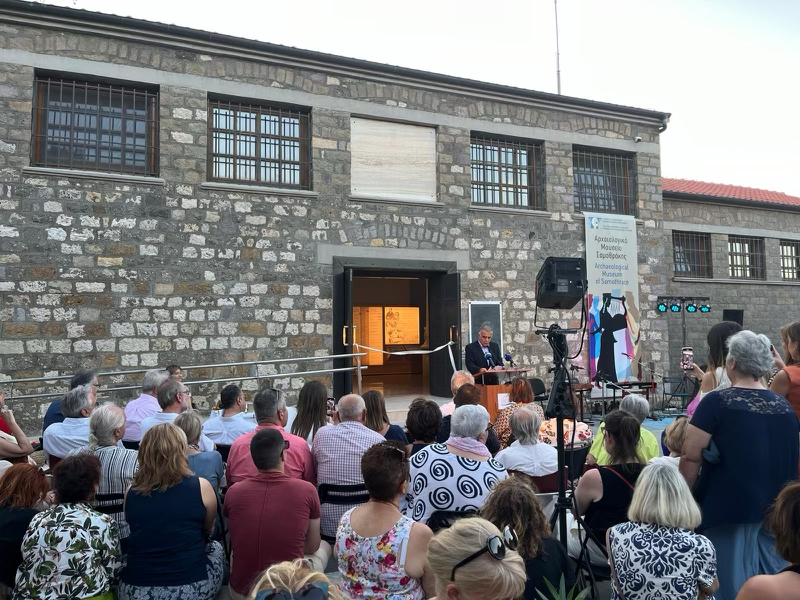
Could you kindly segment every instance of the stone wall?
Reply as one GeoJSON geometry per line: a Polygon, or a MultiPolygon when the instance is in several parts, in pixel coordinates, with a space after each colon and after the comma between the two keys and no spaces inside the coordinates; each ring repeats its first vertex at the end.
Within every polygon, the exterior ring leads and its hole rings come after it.
{"type": "MultiPolygon", "coordinates": [[[[727,309],[740,309],[744,311],[744,327],[766,335],[780,348],[779,330],[782,325],[800,319],[797,298],[800,293],[800,283],[781,281],[779,239],[800,240],[800,213],[796,210],[778,210],[705,203],[667,198],[664,203],[665,225],[665,238],[668,244],[667,259],[669,282],[669,295],[709,296],[712,309],[711,313],[686,315],[688,345],[693,346],[698,364],[705,362],[707,355],[706,335],[710,327],[722,320],[722,310],[727,309]],[[674,277],[674,257],[672,251],[672,230],[710,233],[712,246],[713,277],[710,281],[688,280],[674,277]],[[765,238],[767,281],[730,280],[728,269],[728,234],[745,235],[765,238]]],[[[669,322],[670,357],[675,373],[682,343],[681,315],[660,315],[660,319],[669,322]]]]}
{"type": "MultiPolygon", "coordinates": [[[[456,94],[99,37],[16,25],[0,30],[0,354],[0,370],[7,378],[71,372],[81,366],[120,370],[170,364],[203,364],[327,354],[333,346],[331,265],[318,261],[320,245],[354,246],[399,259],[413,249],[435,260],[441,252],[465,252],[469,267],[462,271],[462,338],[467,334],[469,300],[503,301],[505,347],[544,377],[552,352],[533,332],[534,278],[545,256],[577,256],[584,252],[583,218],[573,212],[572,139],[586,146],[638,149],[637,166],[642,335],[646,356],[666,368],[667,325],[649,309],[657,295],[667,292],[657,128],[633,122],[615,121],[456,94]],[[29,167],[34,67],[98,75],[112,65],[117,76],[160,86],[160,178],[86,177],[29,167]],[[246,90],[261,99],[289,90],[311,107],[313,193],[290,194],[207,185],[207,97],[224,89],[246,90]],[[376,104],[397,120],[430,124],[448,117],[438,128],[439,204],[433,205],[354,201],[350,195],[350,116],[366,110],[376,104]],[[498,131],[526,136],[534,128],[543,133],[547,212],[490,210],[470,206],[470,131],[498,131]]],[[[298,390],[304,378],[289,375],[304,368],[304,362],[260,368],[259,375],[279,375],[277,384],[298,390]]],[[[33,430],[47,402],[26,404],[23,422],[33,430]]],[[[544,311],[541,320],[575,324],[580,313],[544,311]]],[[[206,408],[219,388],[215,385],[195,392],[194,401],[206,408]]],[[[192,372],[193,379],[225,375],[228,370],[192,372]]],[[[236,375],[256,374],[255,370],[238,366],[236,375]]]]}

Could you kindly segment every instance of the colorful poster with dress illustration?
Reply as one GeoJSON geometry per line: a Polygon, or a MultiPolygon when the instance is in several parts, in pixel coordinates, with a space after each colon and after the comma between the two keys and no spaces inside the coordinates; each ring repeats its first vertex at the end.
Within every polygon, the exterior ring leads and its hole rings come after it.
{"type": "Polygon", "coordinates": [[[591,213],[584,213],[586,226],[586,254],[588,289],[588,324],[589,372],[591,380],[601,382],[605,380],[611,382],[626,381],[632,378],[634,361],[629,357],[638,357],[640,333],[640,320],[638,286],[637,233],[635,219],[631,216],[591,213]]]}

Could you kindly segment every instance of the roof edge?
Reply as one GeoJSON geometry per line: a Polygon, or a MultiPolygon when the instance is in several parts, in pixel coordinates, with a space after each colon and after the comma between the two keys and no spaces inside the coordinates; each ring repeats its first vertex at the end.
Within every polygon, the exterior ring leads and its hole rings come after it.
{"type": "Polygon", "coordinates": [[[382,81],[408,84],[493,99],[532,104],[546,109],[577,112],[587,116],[627,120],[656,127],[661,131],[666,129],[671,114],[654,110],[631,107],[474,80],[303,49],[139,19],[21,0],[0,0],[0,19],[21,24],[52,29],[70,29],[76,32],[113,37],[146,43],[155,43],[184,49],[284,64],[382,81]]]}
{"type": "Polygon", "coordinates": [[[673,192],[662,189],[662,198],[683,201],[693,201],[713,204],[730,205],[751,208],[757,208],[790,212],[800,212],[800,205],[794,205],[769,201],[753,200],[744,199],[720,196],[713,196],[698,194],[694,194],[683,192],[673,192]]]}

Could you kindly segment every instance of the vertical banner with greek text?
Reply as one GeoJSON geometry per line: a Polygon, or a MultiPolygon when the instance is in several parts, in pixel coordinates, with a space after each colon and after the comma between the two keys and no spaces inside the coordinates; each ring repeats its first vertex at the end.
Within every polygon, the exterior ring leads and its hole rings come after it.
{"type": "Polygon", "coordinates": [[[591,213],[585,213],[587,279],[588,283],[588,325],[589,371],[591,380],[616,382],[630,380],[632,373],[633,357],[637,356],[640,333],[640,320],[638,286],[637,235],[635,219],[631,216],[591,213]]]}

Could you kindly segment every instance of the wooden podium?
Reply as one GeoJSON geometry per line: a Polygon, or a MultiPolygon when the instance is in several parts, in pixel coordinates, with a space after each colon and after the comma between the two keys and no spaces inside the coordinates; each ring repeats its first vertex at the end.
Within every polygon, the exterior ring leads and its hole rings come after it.
{"type": "Polygon", "coordinates": [[[494,385],[489,384],[487,385],[480,383],[481,375],[475,375],[476,386],[481,391],[481,405],[486,408],[490,416],[490,421],[494,423],[497,413],[499,412],[498,403],[498,395],[503,394],[509,394],[511,387],[510,378],[518,376],[530,370],[526,368],[512,368],[492,371],[489,373],[496,374],[500,379],[504,376],[510,382],[494,385]]]}

